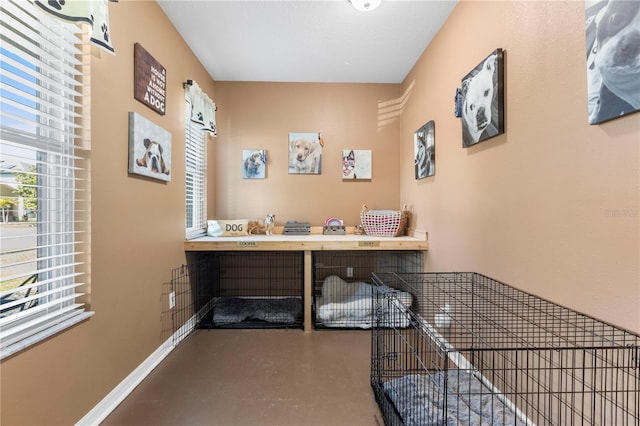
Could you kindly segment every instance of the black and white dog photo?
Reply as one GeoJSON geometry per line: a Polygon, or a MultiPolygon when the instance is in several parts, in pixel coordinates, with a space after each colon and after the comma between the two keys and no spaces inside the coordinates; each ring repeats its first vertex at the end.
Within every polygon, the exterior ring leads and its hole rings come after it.
{"type": "Polygon", "coordinates": [[[414,152],[415,174],[415,179],[420,179],[435,175],[435,123],[432,119],[414,133],[414,152]]]}
{"type": "Polygon", "coordinates": [[[587,57],[587,72],[588,94],[589,124],[596,124],[640,110],[640,1],[615,0],[593,1],[585,1],[587,57]]]}
{"type": "Polygon", "coordinates": [[[503,119],[504,110],[503,99],[503,49],[496,49],[468,74],[462,80],[462,112],[463,146],[468,147],[477,143],[495,136],[504,132],[503,119]]]}

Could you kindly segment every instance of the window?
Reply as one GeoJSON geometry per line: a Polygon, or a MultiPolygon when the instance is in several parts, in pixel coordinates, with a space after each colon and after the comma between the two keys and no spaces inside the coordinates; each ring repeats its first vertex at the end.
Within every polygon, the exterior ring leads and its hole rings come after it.
{"type": "Polygon", "coordinates": [[[80,290],[83,286],[86,221],[89,188],[86,174],[88,158],[87,141],[82,137],[80,124],[83,110],[82,78],[85,67],[82,38],[86,36],[78,26],[60,21],[45,14],[29,1],[2,1],[0,5],[1,22],[0,27],[0,103],[0,205],[2,212],[0,240],[0,358],[5,358],[92,315],[84,307],[80,290]]]}
{"type": "Polygon", "coordinates": [[[202,128],[202,125],[191,121],[191,106],[188,100],[185,103],[185,141],[186,151],[185,155],[186,163],[186,238],[189,239],[205,235],[207,224],[206,195],[206,166],[205,161],[206,155],[205,132],[202,128]]]}

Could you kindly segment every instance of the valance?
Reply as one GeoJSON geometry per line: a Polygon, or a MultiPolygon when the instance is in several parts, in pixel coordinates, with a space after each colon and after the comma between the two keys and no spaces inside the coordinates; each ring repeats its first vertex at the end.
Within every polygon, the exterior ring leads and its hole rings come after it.
{"type": "Polygon", "coordinates": [[[204,93],[196,82],[190,79],[185,86],[185,92],[186,100],[190,102],[191,106],[191,121],[202,125],[202,129],[211,133],[215,136],[217,135],[215,114],[216,106],[206,93],[204,93]]]}
{"type": "Polygon", "coordinates": [[[115,50],[112,44],[109,20],[109,0],[35,0],[35,4],[47,12],[63,20],[77,23],[82,22],[88,23],[92,27],[90,41],[107,52],[114,54],[115,50]]]}

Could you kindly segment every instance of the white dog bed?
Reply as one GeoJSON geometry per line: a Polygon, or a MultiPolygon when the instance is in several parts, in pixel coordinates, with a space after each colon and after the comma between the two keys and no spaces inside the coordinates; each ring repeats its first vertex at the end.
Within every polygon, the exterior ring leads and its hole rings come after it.
{"type": "Polygon", "coordinates": [[[357,282],[349,283],[337,276],[331,275],[324,280],[322,288],[322,296],[316,297],[316,322],[327,327],[344,328],[359,328],[368,329],[375,325],[375,318],[373,314],[377,292],[394,294],[392,298],[382,297],[382,311],[380,317],[380,327],[397,327],[404,328],[409,326],[409,316],[406,310],[412,305],[412,298],[410,294],[385,286],[376,286],[363,282],[357,282]],[[393,309],[389,309],[389,304],[396,304],[393,309]]]}

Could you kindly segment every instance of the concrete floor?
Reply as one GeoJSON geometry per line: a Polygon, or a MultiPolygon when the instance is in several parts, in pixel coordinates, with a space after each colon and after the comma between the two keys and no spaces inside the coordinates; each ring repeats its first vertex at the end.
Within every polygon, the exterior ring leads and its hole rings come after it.
{"type": "Polygon", "coordinates": [[[197,330],[173,351],[129,396],[102,424],[123,426],[130,425],[251,425],[340,426],[345,425],[380,426],[384,424],[369,383],[371,331],[349,331],[327,330],[306,333],[300,330],[197,330]]]}

